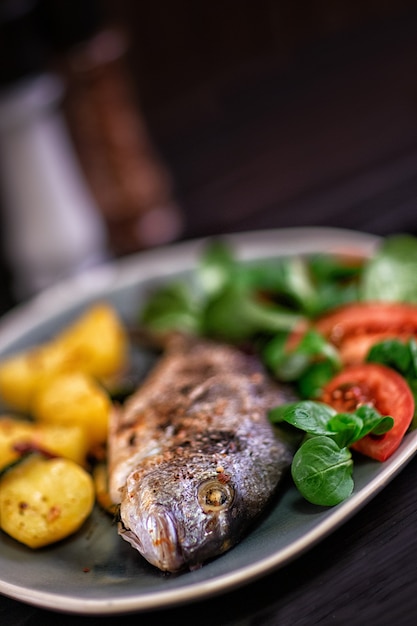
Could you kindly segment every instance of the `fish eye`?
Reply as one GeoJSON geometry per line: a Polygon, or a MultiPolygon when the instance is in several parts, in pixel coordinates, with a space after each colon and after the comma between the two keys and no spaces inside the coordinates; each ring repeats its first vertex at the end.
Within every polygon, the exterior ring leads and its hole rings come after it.
{"type": "Polygon", "coordinates": [[[228,507],[232,503],[234,495],[233,487],[229,484],[223,484],[215,479],[209,479],[200,485],[198,491],[198,498],[200,505],[205,512],[215,511],[219,511],[228,507]]]}

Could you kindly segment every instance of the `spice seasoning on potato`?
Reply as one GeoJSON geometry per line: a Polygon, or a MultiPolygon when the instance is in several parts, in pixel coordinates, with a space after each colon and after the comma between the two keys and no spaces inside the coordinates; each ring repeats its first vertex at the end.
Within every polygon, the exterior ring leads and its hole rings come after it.
{"type": "Polygon", "coordinates": [[[55,458],[49,459],[36,454],[30,456],[4,474],[0,481],[0,526],[2,530],[18,541],[32,548],[39,548],[66,538],[78,530],[90,514],[94,504],[94,487],[92,477],[81,467],[69,459],[55,458]]]}
{"type": "Polygon", "coordinates": [[[70,372],[72,373],[58,375],[40,390],[34,399],[32,411],[34,417],[39,423],[62,425],[76,425],[82,428],[86,435],[90,449],[106,441],[111,406],[111,401],[106,391],[91,377],[81,372],[70,372]]]}
{"type": "Polygon", "coordinates": [[[35,448],[45,450],[54,455],[68,458],[81,465],[85,464],[88,451],[88,442],[87,435],[81,427],[76,425],[43,424],[32,422],[28,420],[14,418],[9,416],[2,416],[0,420],[0,470],[17,459],[20,455],[15,447],[30,444],[35,448]]]}

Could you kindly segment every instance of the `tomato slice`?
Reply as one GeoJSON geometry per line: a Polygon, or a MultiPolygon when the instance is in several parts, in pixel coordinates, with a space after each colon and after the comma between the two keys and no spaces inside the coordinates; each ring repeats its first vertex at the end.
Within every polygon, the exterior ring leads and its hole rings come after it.
{"type": "Polygon", "coordinates": [[[370,363],[365,363],[348,367],[334,377],[324,388],[320,400],[333,407],[339,412],[353,412],[359,405],[368,404],[374,407],[383,416],[390,415],[394,420],[394,427],[383,435],[367,435],[353,444],[352,448],[367,456],[380,461],[384,461],[397,449],[413,418],[414,412],[414,397],[407,383],[403,377],[392,369],[382,365],[370,363]]]}
{"type": "Polygon", "coordinates": [[[406,340],[412,337],[417,337],[417,305],[401,303],[354,303],[342,306],[323,316],[316,321],[314,327],[339,349],[342,361],[345,365],[359,363],[363,361],[372,345],[386,339],[393,339],[406,340]]]}

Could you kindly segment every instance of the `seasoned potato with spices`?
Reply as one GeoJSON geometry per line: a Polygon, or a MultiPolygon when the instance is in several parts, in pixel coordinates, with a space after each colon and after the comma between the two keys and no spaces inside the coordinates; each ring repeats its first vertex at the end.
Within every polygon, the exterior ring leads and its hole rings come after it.
{"type": "Polygon", "coordinates": [[[112,404],[107,393],[92,377],[80,372],[73,372],[66,374],[58,375],[49,381],[49,383],[39,390],[33,401],[33,415],[39,422],[58,425],[76,425],[82,428],[87,437],[89,449],[106,442],[109,418],[112,404]]]}
{"type": "Polygon", "coordinates": [[[0,395],[3,401],[9,406],[25,413],[30,412],[33,397],[37,390],[56,372],[64,369],[64,356],[61,349],[53,343],[47,343],[9,357],[0,363],[0,395]]]}
{"type": "Polygon", "coordinates": [[[101,380],[114,376],[126,367],[128,358],[128,341],[126,332],[114,309],[106,304],[97,304],[89,309],[71,325],[67,327],[56,336],[55,343],[70,360],[72,368],[88,373],[101,380]]]}
{"type": "Polygon", "coordinates": [[[19,458],[19,454],[14,449],[15,444],[22,444],[32,440],[33,432],[33,425],[31,422],[18,420],[7,417],[2,417],[0,421],[0,470],[19,458]]]}
{"type": "Polygon", "coordinates": [[[34,427],[34,435],[33,440],[35,445],[50,452],[55,455],[69,459],[80,465],[85,465],[87,456],[89,449],[89,441],[84,429],[77,425],[70,425],[48,424],[36,424],[34,427]]]}
{"type": "Polygon", "coordinates": [[[101,380],[106,380],[118,374],[126,367],[128,359],[128,342],[125,330],[114,309],[105,302],[91,307],[71,324],[61,331],[50,341],[6,358],[0,364],[0,396],[7,405],[25,413],[31,413],[33,399],[40,387],[45,385],[51,377],[59,373],[73,371],[85,372],[101,380]]]}
{"type": "Polygon", "coordinates": [[[82,468],[71,460],[58,458],[48,459],[39,455],[32,455],[2,475],[0,482],[0,526],[2,530],[18,541],[32,548],[38,548],[62,540],[77,531],[91,513],[94,503],[94,487],[92,477],[82,468]]]}
{"type": "Polygon", "coordinates": [[[71,459],[81,465],[85,464],[89,445],[86,433],[81,427],[74,425],[65,426],[52,424],[40,424],[21,419],[4,416],[0,418],[0,470],[19,458],[19,454],[14,447],[28,444],[56,455],[71,459]]]}

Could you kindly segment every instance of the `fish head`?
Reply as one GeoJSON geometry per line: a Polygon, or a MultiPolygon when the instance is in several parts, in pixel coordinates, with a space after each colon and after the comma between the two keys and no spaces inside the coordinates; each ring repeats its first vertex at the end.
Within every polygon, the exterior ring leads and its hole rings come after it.
{"type": "Polygon", "coordinates": [[[189,465],[186,470],[180,471],[171,468],[165,472],[161,467],[141,478],[139,489],[133,475],[128,480],[128,492],[121,505],[121,521],[120,534],[152,564],[164,571],[174,572],[182,569],[186,566],[192,569],[198,567],[205,561],[224,552],[234,544],[241,516],[240,495],[231,477],[220,468],[204,472],[189,465]]]}

